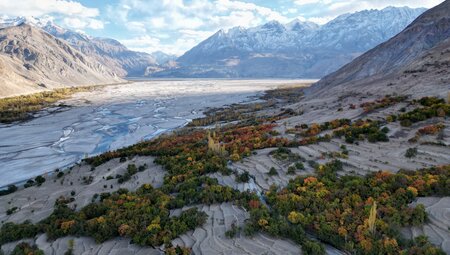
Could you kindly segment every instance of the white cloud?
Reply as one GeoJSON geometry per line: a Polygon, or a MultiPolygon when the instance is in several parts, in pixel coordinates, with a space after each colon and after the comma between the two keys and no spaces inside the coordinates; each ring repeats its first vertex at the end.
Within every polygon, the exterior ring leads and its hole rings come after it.
{"type": "Polygon", "coordinates": [[[18,1],[8,0],[0,0],[0,11],[4,14],[12,16],[39,16],[51,13],[57,13],[66,15],[70,16],[89,17],[95,17],[99,15],[98,9],[93,8],[89,8],[84,6],[78,2],[62,0],[22,0],[18,1]]]}
{"type": "Polygon", "coordinates": [[[321,14],[327,16],[331,16],[335,17],[345,13],[359,11],[367,9],[381,9],[389,6],[400,7],[407,6],[413,8],[425,7],[426,8],[431,8],[443,2],[443,0],[379,0],[375,1],[371,0],[297,0],[293,2],[301,8],[305,8],[307,4],[308,5],[312,6],[316,9],[315,13],[321,14]]]}
{"type": "Polygon", "coordinates": [[[94,29],[101,29],[105,28],[103,22],[95,19],[85,18],[82,19],[74,17],[66,17],[68,18],[63,18],[63,25],[70,28],[74,29],[79,30],[87,28],[94,29]]]}
{"type": "Polygon", "coordinates": [[[379,0],[375,1],[371,0],[296,0],[292,2],[299,7],[299,14],[307,17],[307,20],[320,24],[324,24],[340,15],[368,9],[382,9],[388,7],[388,6],[401,7],[407,6],[411,8],[421,8],[419,7],[432,8],[445,0],[379,0]]]}
{"type": "Polygon", "coordinates": [[[321,25],[325,24],[332,20],[335,17],[329,16],[325,17],[312,17],[307,19],[308,21],[321,25]]]}
{"type": "Polygon", "coordinates": [[[321,0],[298,0],[293,2],[295,3],[295,4],[300,6],[304,5],[313,4],[317,4],[325,2],[321,0]]]}
{"type": "Polygon", "coordinates": [[[127,22],[127,28],[131,31],[139,33],[146,33],[147,31],[146,26],[143,22],[135,21],[129,21],[131,22],[127,22]]]}
{"type": "Polygon", "coordinates": [[[78,30],[87,28],[94,29],[104,29],[104,24],[102,21],[95,19],[100,14],[98,9],[94,8],[89,8],[76,1],[60,0],[22,0],[18,1],[8,0],[0,0],[0,11],[3,15],[14,16],[24,16],[31,17],[29,16],[39,17],[52,15],[60,18],[66,27],[78,30]]]}
{"type": "MultiPolygon", "coordinates": [[[[171,44],[167,45],[168,44],[162,44],[160,39],[158,38],[147,35],[132,38],[120,40],[120,42],[130,49],[136,51],[146,52],[151,53],[157,51],[162,51],[166,53],[172,54],[179,55],[183,53],[183,51],[179,50],[171,44]]],[[[174,42],[177,43],[182,43],[180,42],[174,42]]]]}
{"type": "Polygon", "coordinates": [[[287,23],[297,16],[302,20],[306,20],[320,24],[325,24],[337,16],[345,13],[374,8],[380,9],[389,6],[431,7],[438,4],[443,0],[344,0],[284,0],[283,4],[278,11],[246,0],[160,0],[156,1],[140,0],[118,0],[117,4],[112,4],[107,8],[110,21],[128,30],[132,38],[147,39],[146,47],[141,47],[141,50],[149,51],[159,47],[160,50],[179,54],[202,41],[220,29],[227,29],[238,26],[247,28],[260,25],[271,20],[276,20],[282,23],[287,23]]]}
{"type": "MultiPolygon", "coordinates": [[[[193,0],[189,1],[177,0],[164,0],[156,1],[134,0],[120,0],[117,4],[108,6],[107,11],[110,20],[118,25],[122,25],[134,36],[135,40],[138,38],[147,40],[146,47],[140,48],[149,51],[156,47],[161,47],[161,50],[179,54],[189,49],[210,36],[220,29],[228,29],[236,26],[249,27],[256,26],[268,21],[275,20],[285,23],[291,21],[281,13],[265,7],[252,3],[236,0],[193,0]],[[155,38],[160,41],[154,41],[155,38]]],[[[131,47],[131,41],[127,40],[124,44],[131,47]]],[[[294,14],[295,9],[289,11],[294,14]]]]}

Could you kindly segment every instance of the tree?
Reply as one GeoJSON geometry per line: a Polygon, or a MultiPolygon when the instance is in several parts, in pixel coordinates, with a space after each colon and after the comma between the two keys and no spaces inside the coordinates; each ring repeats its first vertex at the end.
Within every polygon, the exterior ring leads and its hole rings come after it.
{"type": "Polygon", "coordinates": [[[369,230],[373,235],[375,232],[375,225],[377,214],[377,206],[376,201],[374,201],[372,206],[370,210],[370,213],[368,221],[369,229],[369,230]]]}
{"type": "Polygon", "coordinates": [[[35,179],[35,180],[38,185],[38,186],[44,183],[46,180],[45,178],[41,176],[37,176],[35,179]]]}
{"type": "Polygon", "coordinates": [[[314,241],[306,240],[302,245],[302,250],[305,255],[322,255],[326,254],[325,252],[325,248],[319,243],[314,241]]]}
{"type": "Polygon", "coordinates": [[[405,157],[410,158],[416,157],[416,156],[418,152],[417,148],[408,148],[405,154],[405,157]]]}
{"type": "Polygon", "coordinates": [[[277,170],[273,167],[271,167],[268,173],[268,175],[273,176],[278,175],[278,174],[277,170]]]}

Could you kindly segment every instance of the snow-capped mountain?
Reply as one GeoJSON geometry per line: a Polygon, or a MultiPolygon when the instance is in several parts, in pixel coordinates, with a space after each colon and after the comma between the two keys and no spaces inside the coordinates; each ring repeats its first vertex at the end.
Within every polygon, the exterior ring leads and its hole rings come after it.
{"type": "Polygon", "coordinates": [[[172,54],[168,54],[161,51],[155,51],[157,52],[152,52],[151,54],[155,59],[158,65],[164,65],[171,61],[177,60],[178,56],[172,54]]]}
{"type": "Polygon", "coordinates": [[[431,92],[441,96],[447,94],[450,86],[450,1],[445,1],[439,5],[427,11],[396,36],[372,49],[357,58],[337,71],[325,77],[308,90],[309,94],[320,96],[335,96],[338,91],[347,91],[380,94],[400,93],[418,96],[421,92],[429,96],[431,92]]]}
{"type": "MultiPolygon", "coordinates": [[[[0,18],[0,28],[11,27],[26,24],[39,28],[52,35],[69,43],[69,44],[83,53],[90,56],[111,69],[120,76],[140,76],[145,75],[149,67],[156,68],[158,65],[156,58],[147,53],[131,51],[119,42],[113,39],[105,38],[92,37],[85,34],[84,33],[66,29],[54,23],[51,19],[45,18],[23,17],[18,17],[14,18],[0,18]]],[[[160,68],[155,69],[160,70],[160,68]]]]}
{"type": "Polygon", "coordinates": [[[295,20],[287,24],[282,24],[276,21],[270,22],[261,26],[246,29],[241,27],[233,28],[227,31],[222,29],[177,59],[178,64],[176,68],[155,74],[157,76],[206,77],[292,77],[319,78],[336,70],[371,48],[389,39],[401,31],[427,9],[418,9],[389,7],[382,10],[369,10],[342,15],[324,25],[320,26],[314,23],[295,20]]]}

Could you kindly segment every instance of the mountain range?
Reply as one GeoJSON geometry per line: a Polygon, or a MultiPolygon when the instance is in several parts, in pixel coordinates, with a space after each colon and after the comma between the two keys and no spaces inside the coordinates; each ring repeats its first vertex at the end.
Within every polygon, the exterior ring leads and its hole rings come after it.
{"type": "Polygon", "coordinates": [[[277,77],[294,78],[319,78],[336,70],[368,50],[389,39],[403,29],[427,9],[417,8],[419,9],[389,7],[382,10],[368,10],[339,16],[326,24],[321,26],[314,23],[295,20],[287,24],[282,24],[276,21],[270,22],[261,26],[246,29],[241,27],[233,28],[227,31],[221,30],[178,58],[176,67],[155,74],[152,76],[197,77],[217,77],[248,78],[252,77],[267,78],[277,77]]]}
{"type": "Polygon", "coordinates": [[[123,81],[112,69],[104,65],[91,56],[83,53],[74,48],[66,41],[57,38],[35,27],[23,23],[16,26],[7,27],[0,30],[0,96],[5,96],[35,92],[41,90],[67,86],[101,84],[114,83],[123,81]]]}
{"type": "Polygon", "coordinates": [[[166,54],[162,52],[156,52],[151,54],[142,52],[131,51],[118,41],[110,38],[92,37],[82,33],[66,29],[49,20],[30,17],[17,17],[15,18],[0,20],[0,27],[5,27],[16,26],[22,24],[28,24],[37,27],[58,38],[67,41],[70,45],[79,50],[83,53],[94,57],[101,63],[115,71],[120,77],[131,76],[143,76],[146,72],[148,67],[156,67],[164,64],[168,61],[174,59],[173,55],[166,54]]]}
{"type": "Polygon", "coordinates": [[[309,93],[318,96],[333,95],[348,91],[381,94],[395,93],[400,94],[408,94],[418,96],[433,93],[439,96],[444,96],[449,92],[450,76],[450,2],[448,0],[421,15],[401,32],[389,40],[370,50],[335,72],[324,77],[310,89],[309,93]]]}
{"type": "MultiPolygon", "coordinates": [[[[320,25],[310,22],[297,20],[284,24],[274,21],[252,28],[238,27],[219,31],[178,58],[162,52],[148,53],[131,51],[115,39],[94,37],[64,28],[51,21],[43,19],[18,17],[9,19],[0,19],[0,88],[0,96],[28,93],[54,87],[99,84],[122,82],[124,77],[174,77],[193,78],[197,77],[226,78],[320,78],[326,76],[311,92],[320,91],[322,87],[344,83],[355,78],[364,78],[378,72],[392,73],[410,62],[425,51],[437,45],[427,34],[398,48],[394,47],[404,40],[409,40],[411,36],[404,38],[395,35],[404,29],[418,29],[417,26],[407,26],[427,9],[418,9],[389,7],[382,10],[369,10],[342,15],[324,25],[320,25]],[[381,56],[375,49],[362,56],[363,53],[393,37],[399,42],[393,44],[392,49],[381,56]],[[327,76],[355,59],[360,63],[347,66],[331,76],[327,76]],[[397,63],[403,51],[410,52],[397,63]],[[384,60],[392,62],[383,63],[384,60]]],[[[448,31],[443,31],[443,38],[448,31]]]]}

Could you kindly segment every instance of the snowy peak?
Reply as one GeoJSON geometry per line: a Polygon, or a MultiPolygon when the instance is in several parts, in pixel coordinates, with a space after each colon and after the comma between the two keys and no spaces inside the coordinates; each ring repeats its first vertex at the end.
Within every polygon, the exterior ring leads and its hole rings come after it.
{"type": "Polygon", "coordinates": [[[277,21],[271,21],[261,26],[260,29],[261,30],[266,31],[264,32],[278,33],[280,34],[285,32],[286,30],[285,26],[279,22],[277,21]]]}
{"type": "Polygon", "coordinates": [[[163,65],[171,61],[172,61],[176,60],[177,56],[175,55],[165,53],[161,51],[157,51],[150,54],[155,58],[156,62],[160,65],[163,65]]]}
{"type": "MultiPolygon", "coordinates": [[[[407,78],[405,71],[412,70],[417,70],[448,69],[447,65],[442,63],[448,63],[449,42],[450,34],[450,1],[448,0],[433,8],[427,11],[410,24],[402,31],[387,41],[370,50],[339,70],[325,77],[316,84],[311,91],[328,90],[338,86],[342,89],[341,85],[355,87],[365,83],[370,84],[376,78],[392,76],[394,80],[407,78]],[[431,60],[423,61],[429,55],[431,60]]],[[[400,17],[412,16],[410,8],[402,8],[398,9],[391,7],[381,10],[390,15],[396,14],[400,17]]],[[[412,75],[414,81],[429,75],[437,75],[441,81],[445,81],[444,77],[449,72],[441,71],[434,73],[430,71],[412,75]]],[[[412,82],[418,86],[437,85],[438,83],[427,81],[425,85],[419,82],[412,82]]]]}
{"type": "MultiPolygon", "coordinates": [[[[297,19],[286,24],[282,24],[277,21],[271,21],[258,27],[248,28],[237,27],[227,30],[229,31],[221,30],[193,49],[203,52],[213,51],[228,48],[246,52],[273,51],[311,48],[318,49],[331,49],[341,51],[351,51],[361,53],[392,37],[403,29],[418,16],[426,10],[422,8],[414,9],[406,7],[397,8],[395,7],[389,7],[382,10],[368,10],[342,15],[322,26],[314,23],[297,19]]],[[[187,58],[182,57],[182,60],[187,58]]]]}
{"type": "Polygon", "coordinates": [[[396,35],[421,14],[426,10],[418,9],[389,7],[382,10],[368,10],[342,15],[322,26],[309,21],[294,20],[286,24],[274,21],[252,28],[235,27],[227,31],[221,30],[181,56],[177,61],[180,67],[174,73],[186,76],[193,74],[197,77],[202,77],[202,72],[210,78],[212,74],[216,77],[260,77],[319,78],[336,70],[368,50],[396,35]]]}
{"type": "Polygon", "coordinates": [[[298,19],[296,19],[290,22],[285,25],[285,28],[290,31],[301,32],[313,31],[318,29],[321,27],[317,24],[312,22],[304,21],[302,21],[298,19]]]}

